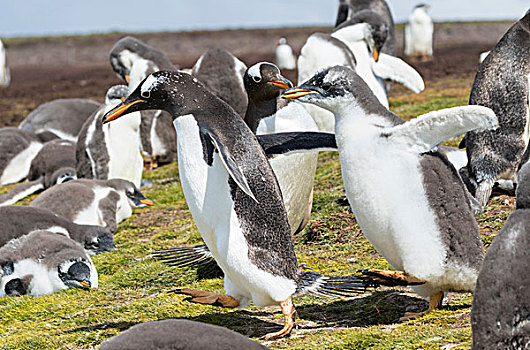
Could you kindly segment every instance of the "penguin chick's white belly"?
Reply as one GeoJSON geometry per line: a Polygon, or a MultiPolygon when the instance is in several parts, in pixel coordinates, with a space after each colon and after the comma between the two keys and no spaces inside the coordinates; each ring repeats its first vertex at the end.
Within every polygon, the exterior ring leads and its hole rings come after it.
{"type": "Polygon", "coordinates": [[[1,174],[0,179],[0,185],[4,185],[18,182],[25,178],[28,175],[32,160],[37,154],[43,146],[40,142],[30,142],[27,148],[12,158],[1,174]]]}
{"type": "Polygon", "coordinates": [[[0,297],[5,296],[5,287],[7,283],[13,279],[18,278],[22,279],[24,276],[31,275],[33,276],[28,287],[28,294],[34,296],[39,296],[49,294],[55,291],[51,280],[49,278],[47,269],[41,264],[30,258],[26,258],[15,262],[13,266],[14,273],[3,277],[0,284],[0,297]]]}
{"type": "Polygon", "coordinates": [[[416,277],[437,284],[439,279],[443,279],[446,251],[442,243],[441,235],[436,223],[434,214],[429,205],[423,182],[420,166],[420,156],[400,148],[384,137],[380,137],[381,129],[373,126],[362,125],[363,121],[355,123],[338,123],[336,129],[343,179],[348,199],[358,222],[365,236],[388,261],[393,268],[405,271],[416,277]]]}
{"type": "Polygon", "coordinates": [[[212,166],[208,166],[204,160],[197,122],[191,114],[176,118],[174,124],[177,132],[178,160],[179,173],[183,191],[191,213],[201,235],[215,259],[225,274],[225,287],[226,293],[238,299],[242,308],[252,301],[259,306],[275,305],[293,295],[297,287],[294,281],[283,277],[276,276],[258,268],[248,257],[248,247],[236,214],[228,183],[228,174],[217,153],[214,153],[212,166]]]}

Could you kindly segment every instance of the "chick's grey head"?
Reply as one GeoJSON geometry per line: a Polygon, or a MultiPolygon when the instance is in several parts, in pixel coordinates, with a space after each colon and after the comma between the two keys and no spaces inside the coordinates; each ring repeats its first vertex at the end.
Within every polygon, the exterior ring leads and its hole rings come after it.
{"type": "Polygon", "coordinates": [[[70,288],[74,287],[77,288],[88,289],[92,286],[91,281],[91,270],[89,264],[86,260],[81,258],[73,259],[64,262],[58,266],[58,275],[60,279],[66,287],[70,288]]]}
{"type": "Polygon", "coordinates": [[[133,37],[124,37],[115,43],[109,54],[110,62],[112,68],[121,79],[128,83],[131,70],[134,63],[135,56],[138,56],[138,53],[145,50],[145,44],[139,40],[133,37]]]}
{"type": "Polygon", "coordinates": [[[105,98],[105,103],[106,105],[119,103],[124,100],[129,94],[129,88],[125,85],[114,85],[107,90],[105,98]]]}
{"type": "Polygon", "coordinates": [[[259,101],[265,101],[278,97],[281,91],[292,87],[292,83],[281,75],[280,69],[274,64],[266,62],[260,62],[248,68],[244,75],[244,85],[250,100],[259,101]]]}
{"type": "Polygon", "coordinates": [[[154,205],[154,201],[145,197],[141,191],[131,182],[127,180],[121,179],[112,179],[107,183],[119,192],[124,192],[131,206],[135,208],[142,208],[142,207],[154,205]]]}
{"type": "Polygon", "coordinates": [[[114,241],[112,233],[106,228],[99,226],[86,225],[86,230],[83,239],[83,245],[86,252],[90,255],[94,255],[110,251],[116,250],[117,248],[114,241]]]}

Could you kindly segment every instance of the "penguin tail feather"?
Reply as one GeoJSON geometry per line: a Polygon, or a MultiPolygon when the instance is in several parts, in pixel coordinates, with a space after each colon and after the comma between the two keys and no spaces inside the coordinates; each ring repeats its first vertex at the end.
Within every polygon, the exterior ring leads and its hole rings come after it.
{"type": "Polygon", "coordinates": [[[210,264],[215,261],[206,244],[203,244],[190,247],[181,247],[157,250],[151,256],[158,260],[159,260],[168,265],[179,267],[196,267],[210,264]]]}
{"type": "Polygon", "coordinates": [[[378,287],[380,283],[368,276],[357,275],[349,276],[330,277],[311,271],[303,272],[295,293],[293,297],[298,297],[307,294],[312,294],[329,298],[344,297],[350,297],[364,293],[369,289],[378,287]]]}

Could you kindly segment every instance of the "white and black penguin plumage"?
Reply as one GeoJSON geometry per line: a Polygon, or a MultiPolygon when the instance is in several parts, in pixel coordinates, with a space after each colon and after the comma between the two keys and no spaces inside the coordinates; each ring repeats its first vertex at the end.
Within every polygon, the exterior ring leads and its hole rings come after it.
{"type": "Polygon", "coordinates": [[[2,225],[0,229],[0,247],[4,245],[9,241],[20,237],[36,230],[43,230],[63,235],[72,239],[82,245],[88,255],[93,255],[117,249],[116,248],[112,234],[109,230],[100,226],[90,225],[78,225],[65,218],[45,209],[26,206],[8,206],[0,208],[0,221],[2,225]]]}
{"type": "Polygon", "coordinates": [[[499,119],[499,128],[495,130],[467,132],[460,146],[466,148],[469,161],[468,166],[469,177],[475,186],[469,190],[476,192],[475,197],[481,205],[485,206],[491,194],[492,188],[495,182],[501,179],[517,182],[517,168],[530,157],[528,146],[530,137],[529,129],[530,107],[530,12],[511,27],[479,67],[471,92],[469,103],[475,105],[481,105],[491,108],[499,119]]]}
{"type": "MultiPolygon", "coordinates": [[[[280,98],[280,92],[293,86],[291,82],[281,76],[279,68],[272,64],[265,62],[260,62],[250,67],[245,74],[244,81],[249,100],[248,106],[245,117],[245,121],[252,131],[259,135],[283,132],[299,132],[318,131],[318,127],[312,117],[301,104],[294,101],[287,101],[280,98]]],[[[291,229],[293,233],[301,231],[309,220],[311,210],[313,194],[313,186],[318,158],[318,153],[310,153],[306,154],[294,154],[271,159],[270,163],[279,183],[291,229]]]]}
{"type": "MultiPolygon", "coordinates": [[[[129,91],[133,91],[142,80],[151,73],[161,70],[175,70],[178,68],[167,58],[165,54],[146,44],[134,37],[124,37],[115,43],[110,52],[110,63],[113,69],[122,79],[128,83],[129,91]]],[[[172,124],[172,119],[168,113],[161,111],[143,111],[140,117],[135,117],[140,119],[140,136],[142,152],[148,159],[149,165],[148,167],[152,169],[159,165],[169,163],[176,160],[176,136],[172,124]]]]}
{"type": "Polygon", "coordinates": [[[9,86],[11,79],[9,66],[7,61],[7,57],[6,53],[5,48],[1,40],[0,41],[0,87],[5,87],[9,86]]]}
{"type": "Polygon", "coordinates": [[[13,127],[0,128],[0,186],[18,182],[24,179],[28,176],[32,161],[41,149],[43,145],[42,141],[33,133],[29,131],[18,129],[13,127]]]}
{"type": "Polygon", "coordinates": [[[432,59],[433,51],[433,35],[434,31],[433,22],[427,11],[431,7],[428,5],[423,3],[415,6],[411,14],[405,27],[404,52],[405,56],[407,56],[411,59],[418,59],[425,61],[432,59]]]}
{"type": "Polygon", "coordinates": [[[473,301],[471,313],[471,322],[473,334],[473,350],[486,349],[528,349],[530,345],[530,325],[528,321],[530,306],[530,277],[528,273],[528,267],[530,263],[530,202],[530,165],[526,164],[520,169],[518,186],[516,190],[516,208],[493,241],[486,254],[473,297],[473,301]]]}
{"type": "Polygon", "coordinates": [[[363,80],[349,68],[337,66],[322,71],[298,87],[285,91],[282,96],[316,104],[333,112],[336,118],[335,133],[340,157],[343,181],[348,200],[364,235],[387,260],[394,269],[399,270],[407,282],[424,283],[413,288],[422,296],[431,298],[430,309],[440,306],[445,291],[472,291],[482,262],[483,248],[476,220],[469,204],[465,188],[457,172],[445,156],[435,150],[437,145],[446,139],[462,132],[478,128],[494,128],[498,121],[490,109],[479,106],[465,106],[428,113],[406,122],[382,106],[377,100],[363,80]],[[407,205],[403,204],[403,198],[407,198],[407,205]]]}
{"type": "Polygon", "coordinates": [[[235,56],[226,50],[217,48],[206,51],[197,61],[192,69],[191,75],[195,77],[202,83],[216,96],[230,105],[240,116],[244,117],[247,108],[248,100],[243,81],[243,77],[247,68],[245,64],[235,56]]]}
{"type": "Polygon", "coordinates": [[[0,206],[10,205],[30,195],[64,182],[77,179],[75,167],[76,167],[75,150],[75,143],[71,141],[58,139],[45,143],[32,161],[27,178],[28,181],[18,185],[5,194],[0,194],[0,206]]]}
{"type": "Polygon", "coordinates": [[[288,45],[286,38],[283,37],[278,40],[275,52],[275,62],[279,69],[293,70],[296,69],[296,58],[290,45],[288,45]]]}
{"type": "Polygon", "coordinates": [[[106,93],[105,104],[92,115],[86,122],[80,132],[75,154],[76,160],[76,170],[78,178],[83,178],[104,180],[118,178],[130,181],[139,187],[142,179],[143,161],[140,150],[141,146],[138,134],[140,125],[139,113],[127,120],[121,120],[114,125],[103,125],[101,119],[105,112],[111,109],[118,104],[128,95],[129,89],[124,85],[117,85],[110,88],[106,93]]]}
{"type": "Polygon", "coordinates": [[[240,334],[223,327],[199,322],[181,319],[166,319],[168,320],[154,321],[139,324],[132,327],[120,334],[102,343],[98,350],[153,350],[157,349],[202,350],[262,350],[269,349],[264,346],[251,340],[240,334]]]}
{"type": "Polygon", "coordinates": [[[155,204],[152,200],[147,199],[137,188],[133,183],[122,179],[98,180],[79,179],[67,182],[50,188],[42,193],[32,202],[30,206],[49,210],[78,224],[103,226],[116,233],[118,223],[132,215],[133,208],[139,208],[155,204]]]}
{"type": "Polygon", "coordinates": [[[59,99],[51,101],[41,105],[27,115],[23,121],[19,124],[19,128],[25,130],[33,132],[36,134],[47,132],[51,133],[62,139],[73,141],[77,141],[77,137],[82,126],[85,122],[102,104],[88,99],[70,98],[68,99],[59,99]]]}
{"type": "Polygon", "coordinates": [[[183,72],[158,72],[151,75],[120,105],[105,115],[107,122],[142,109],[164,109],[172,114],[177,132],[179,174],[184,194],[191,213],[202,237],[225,276],[224,283],[226,294],[219,294],[180,288],[177,292],[192,296],[191,301],[206,304],[222,305],[226,307],[243,307],[252,301],[259,306],[280,305],[284,314],[285,326],[280,332],[269,334],[268,339],[288,334],[293,326],[294,308],[291,297],[311,292],[329,293],[340,289],[344,294],[355,293],[361,281],[358,277],[344,278],[330,278],[311,272],[303,272],[299,269],[291,235],[291,231],[279,187],[264,150],[251,130],[230,106],[212,94],[195,78],[183,72]],[[339,282],[349,280],[344,286],[339,282]]]}
{"type": "Polygon", "coordinates": [[[34,231],[24,236],[12,240],[0,249],[0,296],[32,295],[37,296],[48,294],[73,287],[86,289],[98,287],[98,276],[97,271],[91,259],[80,245],[68,237],[47,231],[34,231]]]}

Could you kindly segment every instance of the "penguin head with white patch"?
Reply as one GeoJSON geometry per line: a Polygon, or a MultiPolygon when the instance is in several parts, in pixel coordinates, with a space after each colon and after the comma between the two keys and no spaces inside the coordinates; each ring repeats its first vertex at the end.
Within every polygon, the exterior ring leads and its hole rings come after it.
{"type": "Polygon", "coordinates": [[[50,184],[46,183],[45,185],[47,188],[52,186],[56,184],[60,184],[73,180],[77,180],[76,169],[69,167],[62,167],[53,172],[49,179],[50,184]]]}
{"type": "Polygon", "coordinates": [[[333,33],[340,33],[347,41],[349,37],[358,39],[359,34],[362,36],[371,54],[375,61],[378,61],[380,52],[387,39],[389,32],[389,25],[382,16],[371,10],[362,10],[354,14],[351,19],[343,23],[334,29],[333,33]]]}
{"type": "Polygon", "coordinates": [[[63,289],[75,287],[76,288],[88,289],[92,287],[92,281],[93,277],[89,262],[82,258],[76,258],[72,259],[69,259],[63,262],[58,266],[56,270],[49,271],[54,278],[56,273],[60,280],[66,288],[63,289]]]}
{"type": "Polygon", "coordinates": [[[426,11],[426,10],[430,9],[430,5],[429,5],[425,3],[421,3],[417,4],[414,8],[415,9],[422,9],[426,11]]]}
{"type": "Polygon", "coordinates": [[[114,85],[107,90],[105,98],[105,104],[108,105],[112,105],[114,106],[119,103],[123,101],[129,94],[129,88],[125,85],[114,85]]]}
{"type": "Polygon", "coordinates": [[[120,179],[113,179],[108,182],[110,186],[116,189],[119,193],[124,193],[128,201],[130,206],[134,208],[141,208],[154,205],[154,201],[145,197],[132,182],[126,180],[120,179]]]}
{"type": "Polygon", "coordinates": [[[85,251],[90,255],[94,255],[110,251],[117,250],[112,234],[107,228],[99,226],[87,225],[83,225],[84,230],[80,232],[82,232],[83,237],[80,239],[76,239],[77,242],[82,241],[85,251]]]}
{"type": "Polygon", "coordinates": [[[250,101],[264,101],[273,99],[279,96],[281,91],[293,87],[292,83],[281,75],[280,70],[276,65],[266,62],[260,62],[248,68],[244,75],[244,85],[250,101]]]}
{"type": "Polygon", "coordinates": [[[144,46],[146,45],[134,37],[124,37],[115,43],[109,54],[111,67],[121,79],[128,83],[129,83],[130,72],[135,61],[140,58],[139,52],[145,50],[144,46]]]}

